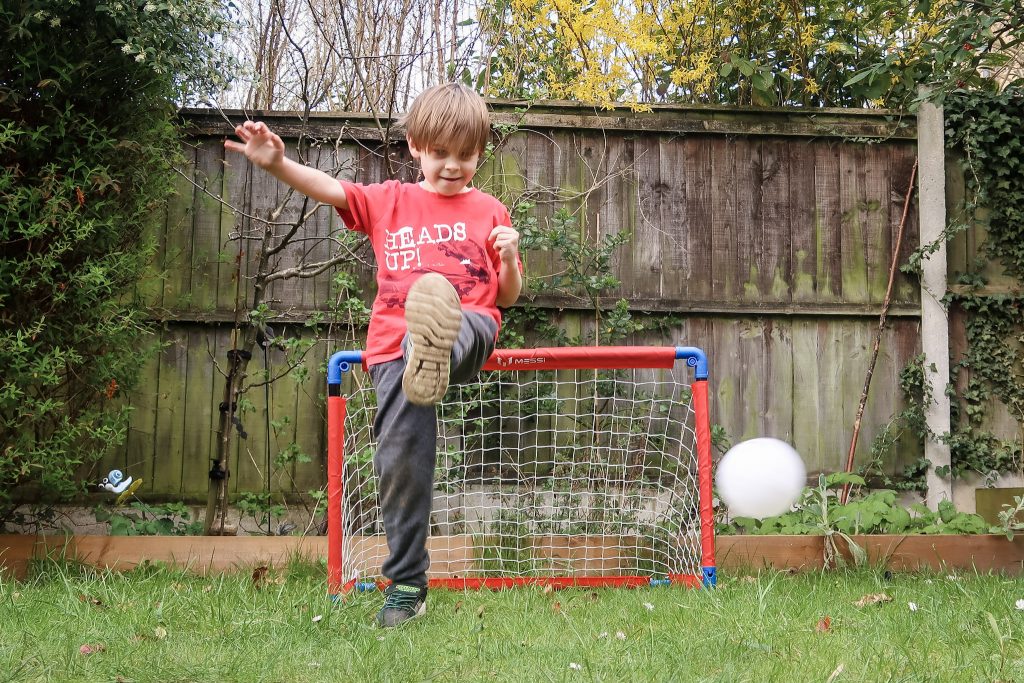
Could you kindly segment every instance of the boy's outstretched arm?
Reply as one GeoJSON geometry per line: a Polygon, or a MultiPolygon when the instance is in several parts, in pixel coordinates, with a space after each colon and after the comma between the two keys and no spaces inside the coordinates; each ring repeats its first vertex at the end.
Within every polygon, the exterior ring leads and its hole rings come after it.
{"type": "Polygon", "coordinates": [[[303,165],[285,157],[283,140],[262,122],[247,121],[235,128],[235,132],[242,143],[231,140],[225,140],[225,148],[232,151],[243,153],[250,162],[267,171],[283,182],[316,201],[335,206],[344,209],[348,208],[346,195],[340,183],[334,178],[320,170],[303,165]]]}
{"type": "Polygon", "coordinates": [[[501,267],[498,274],[498,291],[495,304],[500,307],[508,307],[515,303],[519,296],[522,286],[522,276],[519,269],[518,252],[519,233],[513,228],[508,226],[497,226],[492,230],[489,239],[493,247],[498,254],[501,262],[501,267]]]}

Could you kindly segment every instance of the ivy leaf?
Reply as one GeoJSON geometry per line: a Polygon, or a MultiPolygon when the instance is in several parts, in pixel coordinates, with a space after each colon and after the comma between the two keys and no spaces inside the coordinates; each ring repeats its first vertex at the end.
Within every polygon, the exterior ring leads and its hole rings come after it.
{"type": "Polygon", "coordinates": [[[943,523],[949,523],[958,513],[953,503],[947,500],[939,501],[938,507],[938,511],[940,518],[943,523]]]}

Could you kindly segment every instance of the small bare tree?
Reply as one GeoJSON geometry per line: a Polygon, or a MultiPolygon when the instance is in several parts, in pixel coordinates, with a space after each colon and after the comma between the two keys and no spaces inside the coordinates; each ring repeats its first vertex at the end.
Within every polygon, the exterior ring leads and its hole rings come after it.
{"type": "MultiPolygon", "coordinates": [[[[314,344],[280,339],[268,327],[276,302],[270,298],[270,288],[274,282],[294,278],[312,278],[336,268],[366,263],[360,240],[353,232],[330,236],[306,236],[303,229],[321,205],[289,190],[280,202],[264,215],[249,215],[247,225],[233,234],[230,240],[239,243],[235,277],[240,284],[235,303],[235,322],[226,366],[219,369],[225,383],[218,428],[217,448],[210,474],[211,483],[204,526],[204,533],[216,535],[235,532],[227,524],[229,466],[235,432],[242,433],[239,417],[240,399],[246,392],[277,381],[300,366],[314,344]],[[248,368],[254,352],[260,345],[276,345],[287,352],[287,363],[273,374],[251,377],[248,368]],[[241,272],[242,255],[251,251],[255,254],[255,273],[246,281],[241,272]],[[286,208],[299,204],[294,220],[281,220],[286,208]],[[311,255],[322,251],[323,242],[329,243],[329,256],[317,259],[311,255]],[[290,264],[282,265],[286,257],[290,264]]],[[[363,321],[365,311],[355,311],[343,305],[351,292],[343,287],[338,289],[331,323],[354,331],[363,321]]],[[[308,138],[299,136],[298,153],[301,161],[308,162],[311,146],[308,138]]],[[[345,170],[341,164],[336,164],[327,172],[337,175],[345,170]]],[[[340,136],[334,143],[335,151],[341,144],[340,136]]],[[[241,217],[239,208],[231,207],[237,217],[241,217]]],[[[220,197],[226,204],[230,198],[220,197]]],[[[263,475],[269,479],[270,471],[263,475]]]]}
{"type": "Polygon", "coordinates": [[[389,3],[376,0],[239,0],[241,29],[230,37],[232,50],[249,66],[248,73],[220,98],[220,106],[267,110],[360,111],[387,116],[396,110],[402,112],[417,93],[432,85],[451,80],[464,80],[478,61],[480,32],[475,19],[479,3],[472,0],[397,0],[389,3]]]}
{"type": "MultiPolygon", "coordinates": [[[[474,69],[486,74],[485,48],[476,19],[477,3],[464,0],[329,0],[240,0],[244,26],[235,37],[235,48],[251,68],[250,77],[225,94],[220,105],[248,109],[297,111],[297,153],[300,163],[310,163],[312,153],[335,153],[328,172],[336,175],[343,171],[338,152],[347,136],[343,130],[332,141],[313,140],[306,135],[313,111],[369,111],[375,130],[371,153],[381,155],[385,175],[393,176],[399,170],[390,151],[397,137],[390,124],[420,90],[436,83],[454,80],[470,81],[482,89],[487,84],[474,69]]],[[[308,278],[363,259],[364,248],[347,240],[353,236],[308,238],[302,228],[320,207],[310,200],[289,190],[280,201],[263,215],[245,215],[239,206],[229,207],[247,228],[232,236],[240,251],[255,255],[253,275],[243,278],[239,267],[232,350],[223,369],[224,391],[204,529],[209,534],[235,533],[227,524],[229,463],[235,437],[240,430],[238,407],[244,393],[286,374],[306,350],[296,348],[291,363],[275,377],[250,378],[248,366],[254,350],[270,337],[267,327],[275,303],[268,294],[273,283],[293,278],[308,278]],[[330,257],[317,259],[312,256],[324,239],[330,240],[330,257]]],[[[530,188],[528,196],[558,194],[556,189],[530,188]]]]}
{"type": "MultiPolygon", "coordinates": [[[[235,38],[235,49],[251,67],[250,77],[223,96],[221,107],[239,106],[247,110],[297,110],[298,128],[296,151],[300,163],[310,163],[313,152],[334,154],[327,172],[336,175],[344,171],[339,153],[347,134],[343,130],[331,141],[313,140],[306,135],[312,111],[330,110],[372,112],[377,132],[371,152],[382,155],[387,175],[398,171],[389,150],[395,137],[391,128],[392,117],[407,106],[415,91],[459,73],[460,48],[465,43],[458,34],[463,7],[458,0],[381,2],[374,0],[243,0],[239,4],[244,26],[235,38]]],[[[290,190],[264,215],[246,215],[239,206],[228,206],[244,226],[230,238],[238,244],[238,290],[231,350],[222,371],[224,391],[203,532],[214,535],[236,533],[227,523],[229,463],[236,433],[240,433],[239,402],[245,392],[281,378],[301,362],[309,347],[293,347],[285,368],[272,376],[250,378],[248,364],[259,345],[274,342],[267,324],[273,313],[269,290],[274,283],[293,278],[309,278],[364,259],[364,248],[350,240],[351,235],[307,237],[303,228],[321,205],[290,190]],[[241,253],[254,254],[255,274],[242,278],[241,253]],[[330,256],[314,258],[324,240],[330,241],[330,256]]],[[[228,204],[233,198],[219,197],[228,204]]]]}

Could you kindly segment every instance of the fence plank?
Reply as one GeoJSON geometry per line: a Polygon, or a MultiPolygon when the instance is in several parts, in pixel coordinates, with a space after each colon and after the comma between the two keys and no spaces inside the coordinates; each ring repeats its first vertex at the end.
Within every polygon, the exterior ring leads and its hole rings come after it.
{"type": "Polygon", "coordinates": [[[172,197],[164,211],[143,223],[143,231],[140,236],[142,244],[152,249],[152,255],[134,286],[135,300],[142,306],[157,310],[162,306],[166,275],[165,266],[166,239],[171,222],[179,219],[173,215],[179,200],[172,197]]]}
{"type": "Polygon", "coordinates": [[[597,243],[604,233],[604,227],[601,223],[601,212],[604,204],[607,188],[601,176],[605,171],[605,160],[606,146],[586,133],[578,133],[574,136],[580,187],[583,193],[580,214],[584,238],[590,243],[597,243]]]}
{"type": "Polygon", "coordinates": [[[790,236],[790,281],[791,297],[794,302],[814,301],[818,296],[817,287],[819,254],[815,240],[819,230],[816,219],[815,148],[809,140],[790,143],[788,171],[789,177],[788,192],[790,236]]]}
{"type": "Polygon", "coordinates": [[[164,287],[162,298],[162,306],[174,310],[187,310],[189,306],[191,279],[193,200],[196,156],[196,146],[189,146],[183,151],[186,161],[174,181],[175,199],[169,204],[163,252],[162,266],[165,272],[164,287]]]}
{"type": "MultiPolygon", "coordinates": [[[[231,472],[232,485],[231,490],[235,493],[250,491],[259,492],[265,489],[267,481],[266,456],[266,416],[267,404],[263,389],[251,387],[240,397],[239,404],[245,402],[249,409],[244,412],[240,410],[238,416],[247,434],[246,438],[240,438],[236,429],[235,440],[237,447],[231,472]]],[[[258,348],[253,351],[253,357],[248,366],[248,385],[260,381],[264,370],[262,354],[258,348]]]]}
{"type": "Polygon", "coordinates": [[[164,347],[161,352],[160,372],[157,386],[156,433],[155,446],[152,456],[152,480],[147,490],[155,493],[172,495],[181,493],[182,458],[184,435],[186,429],[185,414],[187,370],[187,330],[183,327],[175,326],[167,330],[163,337],[164,347]]]}
{"type": "MultiPolygon", "coordinates": [[[[682,172],[685,196],[681,219],[682,231],[679,247],[686,250],[685,267],[672,279],[686,282],[684,292],[678,284],[676,291],[690,300],[714,300],[713,261],[713,179],[714,173],[712,139],[707,137],[688,137],[683,141],[682,172]]],[[[667,288],[666,294],[672,293],[667,288]]]]}
{"type": "Polygon", "coordinates": [[[762,242],[758,259],[759,287],[763,297],[773,302],[787,302],[791,300],[792,272],[790,261],[791,227],[789,197],[789,185],[790,177],[788,144],[779,138],[765,138],[761,145],[762,173],[762,202],[761,222],[762,242]]]}
{"type": "Polygon", "coordinates": [[[791,401],[793,408],[792,445],[802,455],[809,470],[823,465],[818,456],[821,449],[821,434],[825,420],[824,407],[819,395],[823,386],[822,369],[819,360],[819,330],[821,323],[811,320],[794,320],[791,326],[792,352],[795,359],[793,370],[793,392],[791,401]]]}
{"type": "MultiPolygon", "coordinates": [[[[269,404],[271,428],[270,448],[271,474],[270,489],[290,492],[294,490],[295,461],[286,463],[282,466],[277,465],[278,456],[286,451],[292,443],[298,445],[297,430],[300,409],[298,404],[299,394],[298,382],[291,372],[269,385],[270,400],[269,404]],[[275,422],[281,426],[274,428],[275,422]],[[283,424],[287,417],[287,425],[283,424]]],[[[280,349],[270,348],[267,358],[272,376],[279,376],[287,366],[287,357],[280,349]]],[[[304,335],[304,329],[298,328],[288,332],[287,337],[300,338],[304,335]]]]}
{"type": "Polygon", "coordinates": [[[869,300],[880,303],[884,301],[892,257],[892,247],[893,233],[896,227],[891,223],[892,211],[890,155],[881,150],[865,150],[863,176],[864,181],[861,216],[864,225],[865,253],[869,300]]]}
{"type": "Polygon", "coordinates": [[[815,234],[817,262],[817,272],[816,291],[819,299],[842,300],[843,294],[843,257],[841,233],[842,229],[841,205],[839,200],[840,180],[840,146],[832,141],[827,141],[815,146],[815,193],[817,210],[815,225],[815,234]]]}
{"type": "Polygon", "coordinates": [[[220,203],[211,195],[221,195],[224,186],[222,155],[223,147],[219,140],[201,139],[197,143],[195,181],[197,185],[193,190],[193,208],[194,214],[190,264],[190,310],[202,312],[212,312],[218,309],[219,271],[221,256],[221,218],[220,203]]]}
{"type": "Polygon", "coordinates": [[[208,487],[208,473],[216,454],[216,421],[219,415],[218,409],[223,389],[219,374],[214,372],[212,355],[214,351],[215,338],[205,326],[191,324],[187,328],[186,372],[183,410],[185,426],[182,445],[181,491],[201,495],[208,487]]]}
{"type": "Polygon", "coordinates": [[[761,142],[759,138],[737,140],[735,148],[736,160],[736,186],[737,248],[733,269],[737,282],[736,298],[748,303],[762,302],[766,294],[760,288],[759,257],[763,250],[762,205],[764,176],[761,159],[761,142]]]}
{"type": "Polygon", "coordinates": [[[327,356],[337,350],[328,346],[324,341],[313,346],[304,364],[308,370],[305,380],[296,384],[297,390],[293,437],[301,452],[311,457],[311,462],[306,464],[296,464],[293,471],[293,489],[299,493],[304,493],[312,489],[321,489],[326,483],[326,414],[323,409],[324,405],[325,381],[318,369],[326,360],[327,356]]]}
{"type": "Polygon", "coordinates": [[[663,269],[661,255],[661,226],[665,215],[663,206],[665,189],[661,173],[661,145],[658,136],[642,135],[634,139],[634,164],[637,181],[637,195],[636,211],[632,219],[631,264],[623,279],[623,293],[628,297],[648,297],[661,298],[663,269]]]}
{"type": "MultiPolygon", "coordinates": [[[[890,217],[889,221],[892,228],[892,251],[896,251],[896,244],[900,222],[903,218],[904,205],[907,199],[906,195],[916,160],[915,148],[908,146],[889,146],[890,217]]],[[[915,200],[912,194],[905,221],[902,244],[898,256],[898,264],[903,265],[909,263],[910,257],[919,245],[919,228],[915,200]]],[[[919,282],[916,274],[904,273],[897,270],[894,292],[894,302],[905,302],[919,305],[919,282]]],[[[963,183],[963,178],[954,177],[947,179],[947,186],[956,186],[963,183]]]]}
{"type": "Polygon", "coordinates": [[[691,190],[689,182],[695,169],[688,168],[686,152],[682,139],[662,138],[659,145],[659,172],[660,178],[673,180],[661,183],[661,199],[658,225],[659,235],[658,243],[661,254],[661,295],[668,299],[685,300],[689,298],[689,289],[702,278],[694,278],[691,262],[695,255],[691,251],[690,237],[692,225],[688,211],[687,195],[691,190]]]}
{"type": "Polygon", "coordinates": [[[253,173],[263,173],[256,168],[255,172],[240,154],[233,153],[223,158],[222,189],[220,208],[220,244],[224,254],[224,259],[218,272],[218,287],[217,291],[218,311],[233,312],[238,308],[244,311],[246,286],[244,265],[249,243],[241,238],[250,223],[249,214],[252,195],[250,190],[253,173]]]}
{"type": "MultiPolygon", "coordinates": [[[[552,142],[544,135],[530,131],[526,137],[526,149],[525,162],[526,180],[525,184],[529,195],[535,199],[534,215],[541,229],[547,228],[553,211],[556,177],[552,142]]],[[[550,275],[555,270],[555,255],[548,251],[535,250],[523,255],[525,259],[524,264],[528,266],[530,276],[540,278],[550,275]]]]}
{"type": "MultiPolygon", "coordinates": [[[[269,272],[275,272],[298,266],[304,259],[304,253],[309,247],[306,241],[315,225],[313,220],[303,222],[303,217],[317,205],[315,201],[296,191],[290,193],[290,188],[283,183],[278,183],[277,192],[277,205],[281,210],[275,221],[271,244],[275,249],[296,224],[300,224],[292,242],[293,246],[282,251],[272,257],[268,265],[269,272]]],[[[268,288],[268,301],[273,309],[284,312],[295,309],[314,310],[304,306],[304,296],[307,290],[312,289],[304,278],[293,277],[274,280],[268,288]]],[[[287,157],[299,162],[299,156],[295,145],[287,144],[285,151],[287,157]]]]}
{"type": "Polygon", "coordinates": [[[839,237],[842,256],[842,273],[843,293],[842,300],[848,302],[865,302],[869,300],[867,254],[865,246],[867,227],[864,220],[864,195],[865,158],[864,145],[852,144],[841,147],[839,153],[840,177],[839,207],[841,214],[841,227],[839,237]]]}
{"type": "MultiPolygon", "coordinates": [[[[634,149],[633,140],[615,136],[608,138],[608,156],[607,167],[612,175],[608,183],[607,200],[601,214],[603,234],[610,236],[632,231],[634,226],[633,211],[636,206],[636,179],[633,170],[634,149]]],[[[632,256],[627,248],[623,247],[614,252],[610,264],[612,269],[623,283],[608,292],[610,297],[621,298],[627,289],[621,274],[626,273],[632,264],[632,256]]]]}
{"type": "Polygon", "coordinates": [[[739,241],[736,196],[737,198],[736,141],[722,137],[712,138],[711,147],[711,235],[710,272],[712,284],[711,292],[712,300],[721,302],[734,300],[742,289],[739,285],[737,276],[739,241]]]}
{"type": "Polygon", "coordinates": [[[505,202],[510,211],[514,208],[514,204],[525,196],[528,190],[526,170],[523,165],[527,157],[527,137],[524,133],[506,137],[496,149],[494,161],[492,165],[493,171],[487,181],[487,185],[482,188],[505,202]]]}
{"type": "Polygon", "coordinates": [[[747,412],[757,408],[744,404],[742,395],[744,372],[738,372],[742,362],[739,344],[739,336],[736,332],[737,322],[718,318],[712,320],[710,332],[705,349],[712,361],[715,372],[710,377],[711,409],[714,421],[721,425],[734,443],[754,436],[754,431],[747,432],[747,412]]]}

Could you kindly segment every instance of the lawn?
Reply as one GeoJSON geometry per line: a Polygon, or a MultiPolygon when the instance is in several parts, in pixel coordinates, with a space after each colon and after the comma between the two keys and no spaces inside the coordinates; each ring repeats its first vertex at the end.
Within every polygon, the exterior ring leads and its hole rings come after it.
{"type": "Polygon", "coordinates": [[[973,574],[895,574],[866,570],[791,574],[774,572],[722,577],[718,589],[562,590],[524,589],[502,592],[431,592],[427,616],[399,629],[384,631],[371,625],[382,596],[363,592],[334,607],[325,596],[323,568],[308,565],[203,578],[155,565],[122,575],[59,564],[42,564],[26,582],[0,582],[0,681],[424,681],[1024,681],[1024,580],[973,574]]]}

